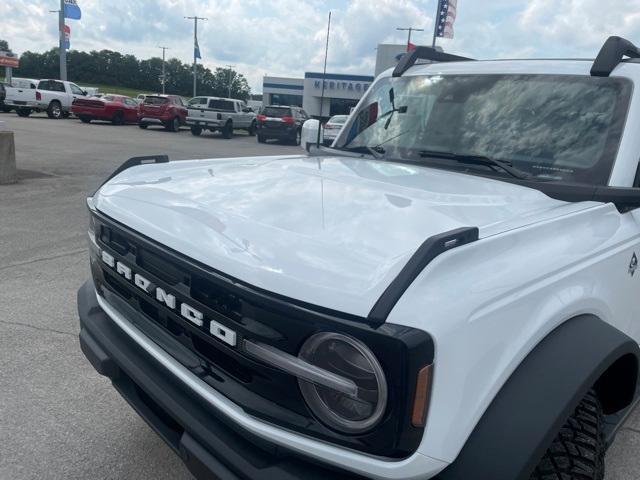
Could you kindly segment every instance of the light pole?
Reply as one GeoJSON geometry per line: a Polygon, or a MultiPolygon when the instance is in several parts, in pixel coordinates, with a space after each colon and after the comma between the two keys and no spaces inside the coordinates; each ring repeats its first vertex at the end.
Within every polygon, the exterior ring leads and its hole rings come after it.
{"type": "Polygon", "coordinates": [[[169,47],[161,46],[156,47],[162,49],[162,81],[161,79],[162,87],[162,94],[165,94],[166,74],[165,71],[165,54],[166,50],[170,49],[169,47]]]}
{"type": "Polygon", "coordinates": [[[419,31],[421,32],[425,30],[412,27],[407,27],[405,28],[396,28],[396,30],[401,31],[408,31],[407,49],[407,51],[411,42],[411,35],[413,31],[419,31]]]}
{"type": "Polygon", "coordinates": [[[60,10],[50,10],[49,12],[58,14],[59,42],[59,70],[60,80],[65,81],[67,80],[67,73],[65,39],[65,32],[64,25],[65,27],[64,14],[64,0],[60,0],[60,10]]]}
{"type": "Polygon", "coordinates": [[[226,68],[227,66],[229,70],[228,73],[228,98],[231,98],[232,80],[232,69],[235,68],[235,65],[226,65],[226,68]]]}
{"type": "Polygon", "coordinates": [[[185,19],[194,20],[194,51],[193,74],[193,97],[197,96],[197,73],[196,66],[197,64],[196,47],[198,47],[198,57],[199,55],[199,48],[197,40],[197,32],[198,20],[209,20],[204,17],[192,16],[194,17],[184,17],[185,19]]]}

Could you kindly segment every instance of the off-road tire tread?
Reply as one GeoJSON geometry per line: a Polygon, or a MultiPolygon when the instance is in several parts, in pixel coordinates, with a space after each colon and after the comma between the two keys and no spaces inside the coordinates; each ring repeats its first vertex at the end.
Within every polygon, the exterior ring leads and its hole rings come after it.
{"type": "Polygon", "coordinates": [[[602,407],[595,393],[591,390],[577,407],[558,434],[531,476],[529,480],[604,480],[604,464],[605,448],[602,407]]]}

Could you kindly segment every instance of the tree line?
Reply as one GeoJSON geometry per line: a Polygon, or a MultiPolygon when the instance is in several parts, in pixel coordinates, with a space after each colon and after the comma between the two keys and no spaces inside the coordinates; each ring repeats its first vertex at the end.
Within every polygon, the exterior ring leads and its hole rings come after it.
{"type": "MultiPolygon", "coordinates": [[[[116,51],[104,50],[87,52],[72,50],[67,52],[67,70],[69,79],[80,84],[100,84],[131,88],[143,91],[161,91],[162,59],[157,57],[141,60],[132,55],[124,55],[116,51]]],[[[229,96],[229,86],[231,82],[231,97],[247,100],[250,96],[250,87],[244,76],[229,68],[217,68],[213,71],[197,64],[197,94],[224,97],[229,96]]],[[[59,78],[59,61],[58,48],[41,53],[26,51],[20,57],[20,67],[14,70],[14,76],[30,78],[59,78]]],[[[166,61],[165,69],[167,93],[191,96],[193,89],[193,67],[175,58],[166,61]]],[[[0,46],[8,46],[5,41],[0,40],[0,46]]]]}

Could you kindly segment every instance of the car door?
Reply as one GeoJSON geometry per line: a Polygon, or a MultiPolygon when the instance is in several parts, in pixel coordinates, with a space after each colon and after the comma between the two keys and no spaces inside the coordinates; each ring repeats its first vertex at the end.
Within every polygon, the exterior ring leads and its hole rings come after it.
{"type": "MultiPolygon", "coordinates": [[[[72,83],[69,83],[70,93],[70,97],[68,94],[67,97],[67,101],[69,101],[68,108],[72,104],[74,99],[78,98],[82,98],[85,97],[85,92],[80,88],[76,85],[72,83]]],[[[65,106],[64,104],[63,102],[63,106],[65,106]]]]}
{"type": "Polygon", "coordinates": [[[131,98],[125,97],[123,101],[124,106],[125,122],[130,123],[137,123],[138,119],[138,103],[131,98]]]}

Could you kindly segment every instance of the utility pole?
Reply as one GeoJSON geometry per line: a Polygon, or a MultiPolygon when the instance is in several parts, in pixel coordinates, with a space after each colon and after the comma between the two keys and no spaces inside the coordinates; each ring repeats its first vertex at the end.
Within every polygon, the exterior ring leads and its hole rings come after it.
{"type": "Polygon", "coordinates": [[[408,31],[407,50],[409,47],[410,42],[411,44],[411,36],[413,31],[420,32],[424,31],[424,29],[420,29],[412,27],[408,27],[404,28],[396,28],[396,30],[401,31],[408,31]]]}
{"type": "MultiPolygon", "coordinates": [[[[197,71],[196,67],[197,65],[196,46],[198,45],[197,40],[197,32],[198,20],[209,20],[204,17],[192,16],[194,17],[184,17],[185,19],[194,20],[194,51],[193,74],[193,97],[197,96],[197,71]]],[[[199,45],[198,47],[198,55],[199,53],[199,45]]]]}
{"type": "Polygon", "coordinates": [[[165,51],[171,48],[164,46],[158,46],[157,48],[163,49],[162,50],[162,82],[161,80],[162,86],[162,94],[165,94],[166,74],[165,71],[165,51]]]}
{"type": "Polygon", "coordinates": [[[60,0],[60,10],[50,10],[49,12],[58,14],[59,42],[59,72],[60,80],[67,81],[67,69],[65,41],[65,35],[64,6],[64,0],[60,0]]]}
{"type": "Polygon", "coordinates": [[[232,69],[235,68],[235,65],[226,65],[226,68],[227,66],[229,70],[228,73],[228,97],[226,98],[231,98],[232,80],[231,76],[232,74],[232,69]]]}

